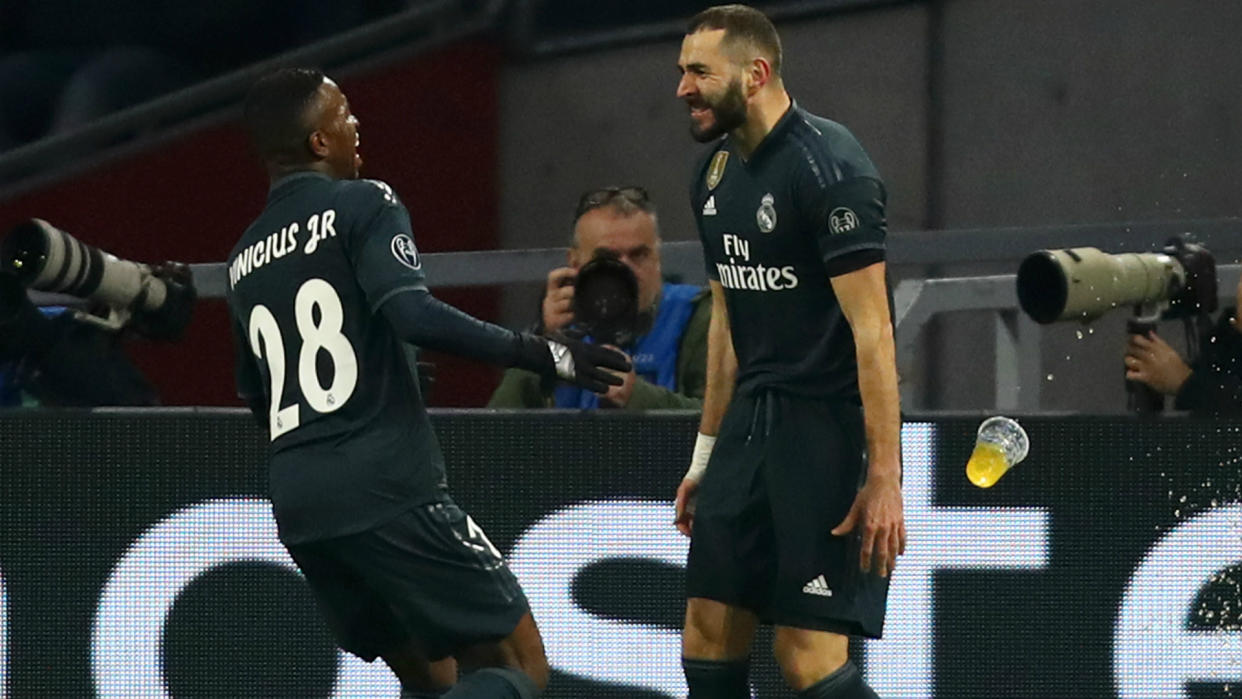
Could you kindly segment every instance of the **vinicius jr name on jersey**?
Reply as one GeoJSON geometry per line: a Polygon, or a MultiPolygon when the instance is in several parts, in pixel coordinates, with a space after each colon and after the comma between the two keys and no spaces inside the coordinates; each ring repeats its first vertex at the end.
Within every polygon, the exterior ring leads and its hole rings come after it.
{"type": "Polygon", "coordinates": [[[748,240],[733,234],[723,234],[724,253],[729,263],[717,262],[716,267],[720,282],[725,288],[758,291],[775,291],[790,290],[796,288],[799,282],[794,266],[768,267],[761,264],[750,265],[750,246],[748,240]],[[743,264],[736,263],[738,258],[742,258],[743,264]]]}
{"type": "MultiPolygon", "coordinates": [[[[298,244],[298,235],[301,231],[298,221],[295,221],[244,249],[230,265],[229,272],[231,288],[251,272],[296,251],[298,244]]],[[[336,215],[335,209],[328,209],[310,217],[306,223],[306,231],[310,234],[302,249],[304,255],[314,254],[318,249],[320,241],[337,235],[334,226],[336,215]]]]}

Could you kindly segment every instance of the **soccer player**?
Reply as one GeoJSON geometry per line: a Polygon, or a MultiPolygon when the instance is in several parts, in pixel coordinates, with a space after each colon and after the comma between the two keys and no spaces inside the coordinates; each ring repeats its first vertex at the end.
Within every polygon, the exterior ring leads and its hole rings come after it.
{"type": "Polygon", "coordinates": [[[691,200],[702,240],[713,301],[704,410],[690,468],[676,495],[677,527],[690,537],[683,661],[691,699],[749,698],[747,654],[757,622],[774,624],[774,653],[788,685],[807,699],[850,699],[876,696],[847,657],[848,635],[881,636],[889,575],[906,542],[900,488],[899,409],[892,324],[886,279],[884,189],[874,166],[852,135],[841,125],[806,112],[793,103],[781,82],[781,41],[765,15],[740,4],[709,8],[692,19],[680,51],[678,97],[687,102],[693,138],[712,144],[694,172],[691,200]]]}
{"type": "Polygon", "coordinates": [[[271,436],[270,490],[280,538],[302,570],[339,645],[369,662],[381,656],[401,681],[404,697],[503,698],[536,697],[547,683],[548,668],[539,634],[517,581],[481,529],[448,496],[441,453],[401,346],[403,341],[507,366],[518,366],[602,392],[622,379],[606,370],[629,371],[625,358],[608,349],[513,332],[478,320],[434,299],[428,292],[406,209],[384,182],[359,179],[358,123],[338,85],[314,69],[285,69],[262,78],[252,89],[246,102],[244,121],[272,179],[267,205],[229,255],[229,304],[238,343],[237,376],[239,391],[271,436]],[[463,677],[450,691],[459,666],[463,677]]]}

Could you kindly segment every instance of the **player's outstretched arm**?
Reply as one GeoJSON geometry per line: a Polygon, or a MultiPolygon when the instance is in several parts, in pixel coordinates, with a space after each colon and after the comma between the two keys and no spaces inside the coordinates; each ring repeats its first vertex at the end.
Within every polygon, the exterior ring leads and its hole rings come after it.
{"type": "Polygon", "coordinates": [[[414,345],[506,367],[516,366],[552,378],[558,378],[595,392],[605,392],[608,386],[621,384],[622,379],[616,372],[627,373],[631,367],[624,355],[611,349],[558,336],[543,336],[516,332],[480,320],[436,299],[425,289],[407,289],[394,294],[382,303],[381,310],[400,338],[414,345]]]}
{"type": "Polygon", "coordinates": [[[868,471],[865,485],[859,492],[846,518],[833,531],[833,535],[844,535],[861,528],[860,566],[863,571],[874,569],[881,575],[888,575],[894,568],[897,556],[905,550],[906,534],[900,488],[901,472],[899,436],[900,430],[900,413],[893,332],[887,295],[885,262],[878,262],[857,270],[832,277],[831,285],[853,333],[858,367],[858,382],[863,405],[868,457],[868,471]]]}
{"type": "Polygon", "coordinates": [[[346,227],[346,252],[355,270],[355,276],[372,307],[383,314],[401,339],[416,345],[507,367],[517,366],[550,378],[558,378],[597,392],[605,392],[609,386],[622,384],[622,378],[611,372],[628,373],[631,363],[618,352],[559,337],[520,334],[480,320],[434,298],[427,290],[421,261],[414,242],[407,210],[387,184],[369,179],[342,184],[338,205],[358,213],[353,225],[346,227]]]}
{"type": "Polygon", "coordinates": [[[719,429],[733,392],[738,364],[731,338],[731,332],[723,286],[717,281],[709,281],[712,295],[712,304],[708,335],[706,382],[702,416],[690,467],[677,492],[675,502],[676,517],[675,524],[680,532],[690,537],[693,524],[693,499],[710,457],[719,429]]]}

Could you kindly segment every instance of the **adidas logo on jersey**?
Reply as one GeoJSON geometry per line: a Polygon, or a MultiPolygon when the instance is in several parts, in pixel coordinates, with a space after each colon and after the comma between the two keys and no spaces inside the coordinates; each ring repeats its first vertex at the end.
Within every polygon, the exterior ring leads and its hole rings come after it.
{"type": "Polygon", "coordinates": [[[802,589],[803,593],[826,597],[833,597],[833,592],[828,585],[824,576],[821,575],[816,578],[808,582],[802,589]]]}
{"type": "Polygon", "coordinates": [[[704,215],[710,215],[715,216],[717,212],[714,200],[714,195],[710,195],[703,208],[702,213],[704,215]]]}

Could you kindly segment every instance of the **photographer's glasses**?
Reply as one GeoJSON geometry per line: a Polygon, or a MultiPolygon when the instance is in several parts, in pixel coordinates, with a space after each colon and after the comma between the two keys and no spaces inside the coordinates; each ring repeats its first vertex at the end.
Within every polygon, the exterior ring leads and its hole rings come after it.
{"type": "Polygon", "coordinates": [[[643,187],[635,186],[624,186],[620,187],[608,187],[595,190],[584,193],[578,203],[575,215],[575,220],[592,210],[608,205],[619,199],[623,199],[643,210],[648,210],[650,206],[650,200],[647,192],[643,187]]]}

